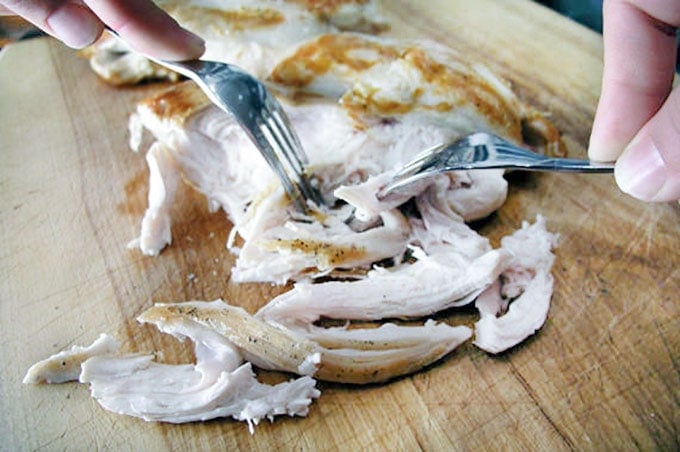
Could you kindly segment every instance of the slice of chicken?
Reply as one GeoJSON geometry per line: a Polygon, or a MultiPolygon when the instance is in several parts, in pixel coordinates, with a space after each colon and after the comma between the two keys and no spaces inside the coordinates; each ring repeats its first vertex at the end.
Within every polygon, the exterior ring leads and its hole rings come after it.
{"type": "Polygon", "coordinates": [[[380,213],[381,224],[368,230],[356,232],[342,221],[326,221],[322,224],[318,223],[302,223],[288,222],[282,226],[272,228],[250,243],[255,245],[244,247],[240,254],[233,275],[235,281],[271,281],[275,275],[280,275],[279,282],[294,279],[299,275],[301,269],[313,269],[312,274],[316,276],[335,269],[347,269],[368,268],[375,262],[391,258],[399,258],[406,247],[410,234],[410,225],[397,209],[380,213]],[[249,269],[243,272],[242,268],[249,269]]]}
{"type": "Polygon", "coordinates": [[[402,189],[399,193],[393,193],[379,200],[378,194],[391,180],[393,172],[389,171],[368,178],[365,182],[352,185],[343,185],[334,190],[334,195],[357,208],[355,214],[357,218],[367,221],[379,215],[382,211],[400,206],[412,197],[416,197],[431,186],[436,186],[438,190],[438,197],[448,206],[446,210],[453,213],[452,219],[462,218],[466,222],[486,217],[499,208],[506,199],[507,191],[507,182],[503,177],[503,170],[486,170],[484,174],[471,171],[461,171],[426,178],[402,189]]]}
{"type": "Polygon", "coordinates": [[[242,309],[217,300],[213,302],[192,302],[156,305],[140,316],[143,321],[193,321],[212,329],[227,338],[237,346],[248,360],[262,368],[304,374],[314,373],[314,377],[323,380],[356,384],[365,384],[386,381],[402,375],[413,373],[440,359],[470,337],[473,332],[466,326],[453,327],[430,321],[421,326],[400,326],[388,324],[372,329],[315,328],[293,329],[249,315],[242,309]]]}
{"type": "Polygon", "coordinates": [[[368,273],[365,278],[354,281],[332,281],[321,283],[297,282],[291,290],[278,296],[260,310],[257,315],[266,320],[289,324],[311,324],[321,318],[375,320],[387,318],[410,318],[427,316],[448,308],[467,304],[498,277],[511,255],[504,250],[492,250],[473,260],[454,252],[442,252],[435,255],[428,255],[415,248],[412,253],[418,260],[414,263],[407,262],[390,269],[378,267],[368,273]]]}
{"type": "Polygon", "coordinates": [[[170,209],[175,198],[175,193],[178,185],[180,173],[175,162],[164,145],[156,141],[147,152],[146,159],[149,170],[149,180],[148,205],[141,223],[141,233],[139,238],[128,243],[129,248],[139,248],[145,255],[158,255],[159,251],[172,242],[171,228],[170,209]]]}
{"type": "Polygon", "coordinates": [[[474,259],[491,250],[491,246],[487,238],[480,235],[466,224],[463,219],[448,201],[448,181],[444,178],[440,181],[435,183],[415,199],[417,209],[420,215],[420,219],[411,219],[414,241],[424,249],[426,253],[437,254],[439,249],[451,249],[469,259],[474,259]]]}
{"type": "Polygon", "coordinates": [[[195,301],[170,304],[157,304],[147,310],[138,317],[141,322],[159,324],[164,322],[198,324],[219,334],[241,349],[249,360],[260,367],[311,376],[316,370],[315,363],[319,361],[318,357],[320,350],[319,345],[282,326],[265,322],[252,316],[240,307],[230,305],[221,300],[210,302],[195,301]]]}
{"type": "Polygon", "coordinates": [[[253,374],[250,363],[243,364],[243,356],[226,337],[184,316],[173,316],[167,317],[145,314],[140,317],[140,321],[153,323],[162,331],[182,339],[189,338],[195,343],[196,364],[171,365],[154,362],[154,355],[133,355],[118,357],[97,356],[87,360],[82,365],[81,382],[90,384],[92,396],[107,410],[148,420],[176,423],[199,421],[228,416],[248,423],[251,430],[263,418],[271,419],[276,415],[305,416],[312,400],[320,395],[313,379],[307,376],[272,386],[259,383],[253,374]]]}
{"type": "Polygon", "coordinates": [[[511,235],[501,240],[501,247],[511,253],[513,257],[501,275],[500,282],[491,287],[475,301],[481,317],[475,325],[475,345],[491,353],[499,353],[518,344],[541,327],[546,320],[553,290],[553,278],[549,271],[555,258],[551,250],[557,245],[558,236],[547,231],[545,218],[539,215],[534,224],[523,223],[522,228],[511,235]]]}
{"type": "Polygon", "coordinates": [[[453,326],[428,320],[422,326],[407,326],[385,323],[376,328],[323,328],[310,325],[295,331],[316,342],[323,347],[322,358],[316,375],[319,379],[359,384],[382,382],[401,375],[407,375],[418,371],[445,356],[471,337],[473,331],[465,326],[453,326]]]}
{"type": "Polygon", "coordinates": [[[111,336],[106,334],[102,334],[90,345],[85,347],[76,345],[68,350],[62,351],[38,362],[29,368],[23,380],[23,384],[56,383],[61,383],[69,381],[78,380],[81,370],[81,364],[91,357],[103,355],[109,355],[117,352],[120,346],[119,342],[111,336]]]}

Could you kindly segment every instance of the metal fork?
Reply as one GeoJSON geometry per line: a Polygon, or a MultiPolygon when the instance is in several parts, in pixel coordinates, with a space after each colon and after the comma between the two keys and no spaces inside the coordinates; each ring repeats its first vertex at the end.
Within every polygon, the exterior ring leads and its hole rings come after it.
{"type": "Polygon", "coordinates": [[[537,171],[576,172],[591,173],[613,173],[614,163],[606,163],[594,162],[588,160],[546,157],[530,150],[519,147],[504,139],[490,133],[478,132],[464,137],[452,143],[437,145],[422,152],[413,160],[397,172],[389,183],[378,192],[378,198],[382,199],[391,193],[398,193],[415,182],[434,175],[446,172],[460,170],[493,169],[504,168],[537,171]]]}
{"type": "MultiPolygon", "coordinates": [[[[189,78],[197,84],[214,104],[234,117],[248,135],[280,180],[284,189],[299,212],[308,213],[307,199],[319,206],[323,206],[323,199],[320,193],[312,184],[306,171],[308,160],[300,141],[282,107],[273,95],[254,77],[236,66],[220,62],[199,60],[190,60],[179,62],[161,60],[145,55],[150,60],[189,78]]],[[[108,29],[115,37],[121,39],[117,32],[108,29]]]]}

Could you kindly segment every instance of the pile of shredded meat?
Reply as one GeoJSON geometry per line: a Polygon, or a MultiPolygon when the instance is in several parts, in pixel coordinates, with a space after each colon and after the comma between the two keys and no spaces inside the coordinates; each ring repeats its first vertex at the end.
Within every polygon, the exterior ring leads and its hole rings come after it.
{"type": "MultiPolygon", "coordinates": [[[[171,207],[179,180],[184,179],[205,195],[212,209],[223,209],[233,224],[228,249],[238,257],[230,278],[237,282],[295,283],[254,314],[242,310],[237,300],[196,301],[157,304],[140,315],[139,321],[154,324],[160,331],[195,342],[195,364],[172,365],[155,362],[153,355],[119,355],[116,341],[105,334],[89,347],[76,347],[34,365],[26,375],[25,383],[56,382],[77,379],[90,385],[92,394],[105,409],[150,420],[184,422],[230,416],[253,425],[279,414],[305,415],[312,400],[319,396],[314,379],[355,384],[382,382],[417,371],[438,360],[469,339],[489,354],[511,349],[542,326],[547,316],[554,283],[550,271],[557,239],[540,216],[500,242],[496,249],[466,223],[487,216],[503,204],[508,190],[502,171],[457,172],[438,176],[382,200],[375,195],[395,171],[424,149],[476,131],[489,131],[522,145],[526,135],[541,138],[532,144],[551,154],[560,151],[559,135],[550,122],[515,96],[509,84],[478,63],[469,61],[455,51],[432,42],[396,40],[369,34],[385,28],[371,1],[311,2],[301,1],[201,2],[161,2],[180,22],[208,40],[207,58],[237,63],[269,82],[281,101],[307,153],[325,205],[310,204],[308,215],[296,212],[270,168],[235,121],[211,104],[194,85],[183,82],[140,102],[130,121],[131,145],[137,151],[146,130],[155,140],[146,153],[150,175],[149,198],[139,237],[129,245],[154,256],[171,244],[171,207]],[[433,314],[472,303],[481,315],[473,328],[432,321],[433,314]],[[272,386],[257,382],[250,365],[298,375],[290,381],[272,386]],[[326,326],[322,318],[361,322],[343,327],[326,326]]],[[[114,41],[103,41],[90,53],[96,71],[117,84],[168,75],[114,41]]]]}

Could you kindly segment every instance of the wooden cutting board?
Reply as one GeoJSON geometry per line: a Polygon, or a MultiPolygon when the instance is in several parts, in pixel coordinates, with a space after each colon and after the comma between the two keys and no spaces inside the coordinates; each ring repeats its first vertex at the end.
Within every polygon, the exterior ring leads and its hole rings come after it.
{"type": "MultiPolygon", "coordinates": [[[[541,212],[561,238],[553,273],[557,282],[549,319],[540,332],[517,348],[498,356],[489,356],[469,344],[423,372],[383,385],[360,388],[321,383],[322,397],[312,405],[308,418],[282,418],[261,424],[252,437],[244,424],[229,419],[183,425],[150,423],[105,412],[90,398],[86,385],[23,386],[20,381],[31,363],[74,344],[88,344],[102,331],[121,338],[125,351],[164,350],[167,361],[176,362],[191,360],[191,349],[136,323],[135,316],[156,301],[225,298],[252,311],[283,288],[231,284],[228,272],[233,261],[224,246],[230,226],[222,213],[208,213],[205,200],[188,188],[182,189],[174,214],[173,245],[155,259],[125,248],[128,241],[136,237],[146,198],[147,175],[143,156],[128,151],[126,124],[135,102],[157,87],[115,89],[98,81],[74,52],[51,40],[41,39],[9,46],[0,55],[0,319],[2,343],[0,437],[7,450],[110,448],[136,450],[177,449],[493,449],[673,449],[680,440],[680,313],[680,208],[677,203],[647,206],[618,192],[610,175],[514,175],[507,204],[478,227],[495,242],[541,212]]],[[[553,116],[573,155],[583,155],[599,91],[602,50],[600,36],[529,1],[398,1],[387,2],[394,35],[431,38],[477,55],[512,82],[520,96],[553,116]]],[[[474,322],[474,309],[449,315],[451,322],[474,322]]]]}

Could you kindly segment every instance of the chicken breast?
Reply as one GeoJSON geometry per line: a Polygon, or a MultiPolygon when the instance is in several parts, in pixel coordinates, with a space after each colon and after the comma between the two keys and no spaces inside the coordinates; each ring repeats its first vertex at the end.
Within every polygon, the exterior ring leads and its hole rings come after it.
{"type": "MultiPolygon", "coordinates": [[[[141,102],[133,121],[150,130],[166,151],[152,150],[154,167],[175,169],[207,196],[211,205],[223,207],[244,241],[232,276],[238,281],[271,281],[279,283],[340,268],[370,267],[372,263],[386,259],[401,259],[411,230],[407,222],[399,220],[394,208],[409,198],[378,203],[374,194],[380,187],[371,180],[386,181],[389,173],[409,161],[418,151],[475,130],[488,130],[517,141],[521,139],[525,110],[506,84],[481,67],[456,59],[456,54],[429,43],[405,43],[353,34],[326,35],[305,44],[275,67],[270,77],[286,92],[315,94],[314,100],[292,103],[281,99],[308,155],[311,169],[329,206],[339,199],[357,204],[352,209],[322,209],[307,219],[291,215],[289,205],[272,172],[236,123],[207,101],[193,85],[182,85],[141,102]],[[353,224],[347,214],[380,228],[375,232],[353,224]],[[352,195],[364,181],[375,192],[352,195]],[[359,109],[358,92],[372,92],[359,109]],[[444,85],[454,83],[467,86],[460,92],[444,85]],[[377,78],[376,73],[389,73],[390,77],[377,78]],[[385,108],[387,104],[400,106],[392,109],[385,108]],[[405,102],[404,92],[411,93],[405,102]]],[[[448,206],[440,210],[456,221],[480,219],[497,209],[506,197],[507,185],[500,170],[482,173],[459,172],[432,182],[437,188],[438,203],[448,206]]],[[[157,254],[170,238],[153,236],[154,231],[167,230],[167,205],[173,201],[167,189],[177,176],[166,172],[169,183],[152,181],[150,191],[162,193],[152,197],[139,242],[144,254],[157,254]],[[150,222],[164,225],[155,227],[146,226],[150,222]]],[[[417,196],[429,186],[422,186],[412,195],[417,196]]]]}
{"type": "MultiPolygon", "coordinates": [[[[279,59],[283,57],[290,48],[322,34],[348,30],[377,33],[387,28],[374,1],[368,0],[317,1],[307,0],[160,0],[155,2],[185,28],[203,38],[207,46],[202,59],[234,64],[259,77],[265,77],[279,59]]],[[[93,70],[104,80],[115,85],[135,84],[147,79],[167,79],[175,81],[179,78],[176,74],[150,61],[142,55],[135,53],[125,44],[107,35],[84,52],[93,70]]]]}

